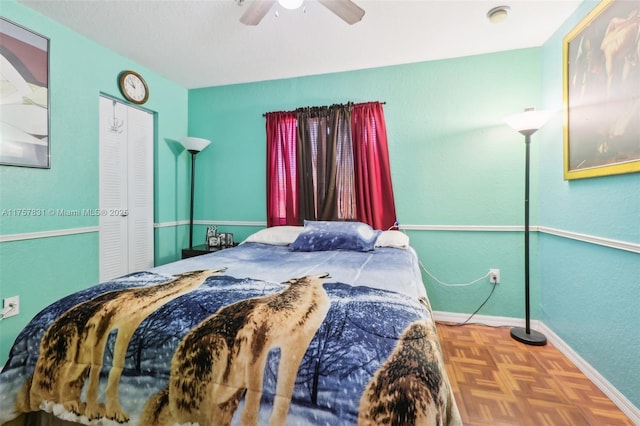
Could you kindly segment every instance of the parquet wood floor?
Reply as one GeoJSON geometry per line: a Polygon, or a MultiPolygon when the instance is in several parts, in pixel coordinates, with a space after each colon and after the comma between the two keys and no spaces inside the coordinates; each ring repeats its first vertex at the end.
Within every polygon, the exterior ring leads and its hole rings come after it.
{"type": "Polygon", "coordinates": [[[468,426],[491,425],[571,426],[588,425],[633,425],[630,419],[572,363],[550,343],[541,347],[525,345],[510,338],[509,328],[499,328],[477,325],[454,326],[438,323],[437,327],[444,355],[447,370],[464,424],[468,426]]]}

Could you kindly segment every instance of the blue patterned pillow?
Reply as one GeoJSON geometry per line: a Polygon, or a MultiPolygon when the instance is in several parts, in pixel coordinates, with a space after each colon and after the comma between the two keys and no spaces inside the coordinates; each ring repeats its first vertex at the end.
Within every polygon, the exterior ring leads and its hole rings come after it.
{"type": "Polygon", "coordinates": [[[348,250],[365,252],[374,250],[376,241],[381,231],[372,229],[369,225],[359,222],[317,221],[304,221],[304,229],[291,245],[292,251],[304,251],[308,252],[313,251],[348,250]]]}

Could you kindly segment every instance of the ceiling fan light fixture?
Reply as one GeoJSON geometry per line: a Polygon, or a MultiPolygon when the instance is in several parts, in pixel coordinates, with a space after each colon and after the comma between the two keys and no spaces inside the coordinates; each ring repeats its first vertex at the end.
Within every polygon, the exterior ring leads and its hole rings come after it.
{"type": "Polygon", "coordinates": [[[509,13],[510,7],[508,6],[498,6],[491,9],[487,12],[487,17],[491,23],[495,24],[503,22],[507,19],[509,13]]]}
{"type": "Polygon", "coordinates": [[[284,8],[292,10],[299,8],[302,4],[304,0],[278,0],[278,3],[284,8]]]}

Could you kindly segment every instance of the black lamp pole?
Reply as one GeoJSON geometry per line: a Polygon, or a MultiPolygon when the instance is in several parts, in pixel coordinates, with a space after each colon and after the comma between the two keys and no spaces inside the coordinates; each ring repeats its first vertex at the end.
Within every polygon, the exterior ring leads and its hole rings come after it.
{"type": "Polygon", "coordinates": [[[543,334],[531,329],[531,302],[529,296],[529,198],[529,169],[531,145],[531,135],[535,133],[538,129],[537,127],[533,129],[519,129],[518,131],[524,135],[525,154],[524,177],[524,293],[525,327],[513,327],[511,330],[511,337],[520,342],[536,346],[543,346],[547,344],[547,339],[543,334]]]}
{"type": "Polygon", "coordinates": [[[525,327],[513,327],[510,332],[512,338],[520,342],[531,345],[541,346],[547,343],[546,337],[541,333],[531,330],[530,323],[530,251],[529,237],[530,229],[529,221],[530,169],[530,149],[531,135],[535,133],[539,128],[543,126],[549,117],[549,113],[542,111],[537,111],[532,107],[528,107],[521,113],[505,117],[505,121],[515,130],[525,136],[525,200],[524,208],[525,212],[524,225],[524,262],[525,296],[525,327]]]}
{"type": "Polygon", "coordinates": [[[530,159],[530,137],[537,129],[520,130],[525,137],[525,200],[524,247],[525,301],[525,328],[517,327],[512,328],[510,332],[512,338],[526,344],[538,346],[542,346],[546,344],[547,340],[543,334],[530,329],[530,297],[529,238],[529,215],[530,159]]]}
{"type": "Polygon", "coordinates": [[[195,163],[196,155],[200,152],[195,150],[189,150],[191,157],[191,177],[190,200],[190,216],[189,239],[189,248],[192,249],[193,247],[193,227],[194,205],[194,193],[195,171],[195,163]]]}
{"type": "Polygon", "coordinates": [[[189,231],[189,249],[193,249],[193,229],[194,207],[194,202],[195,170],[196,155],[204,149],[211,143],[210,140],[193,137],[184,137],[179,139],[179,141],[184,148],[191,154],[191,172],[190,195],[190,208],[189,231]]]}

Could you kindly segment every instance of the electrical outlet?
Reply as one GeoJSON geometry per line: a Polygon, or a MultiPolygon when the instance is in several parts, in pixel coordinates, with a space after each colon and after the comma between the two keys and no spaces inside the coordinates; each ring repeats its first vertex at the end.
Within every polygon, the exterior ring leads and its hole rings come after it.
{"type": "Polygon", "coordinates": [[[14,297],[3,298],[3,310],[4,314],[2,318],[5,319],[19,314],[19,296],[12,296],[14,297]]]}
{"type": "Polygon", "coordinates": [[[489,282],[492,284],[499,284],[500,282],[500,269],[490,269],[489,272],[489,282]]]}

